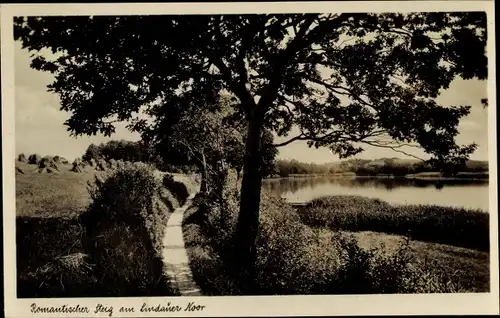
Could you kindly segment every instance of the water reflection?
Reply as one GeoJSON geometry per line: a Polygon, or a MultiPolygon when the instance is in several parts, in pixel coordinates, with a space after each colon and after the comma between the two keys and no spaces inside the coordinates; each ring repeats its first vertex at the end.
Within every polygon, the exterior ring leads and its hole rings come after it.
{"type": "Polygon", "coordinates": [[[293,178],[269,179],[264,181],[263,187],[272,193],[293,202],[301,202],[310,200],[323,195],[342,195],[351,194],[378,198],[394,203],[419,203],[458,206],[488,210],[488,180],[454,179],[443,180],[427,179],[387,178],[359,177],[312,177],[310,178],[293,178]]]}
{"type": "Polygon", "coordinates": [[[390,191],[396,188],[403,187],[414,187],[425,188],[430,187],[438,190],[442,189],[446,186],[463,186],[468,187],[472,185],[488,185],[488,180],[465,180],[461,179],[445,180],[417,179],[395,178],[391,178],[345,177],[340,178],[330,177],[322,177],[320,178],[292,178],[270,179],[264,181],[265,188],[275,193],[289,192],[294,193],[301,189],[314,188],[321,185],[328,184],[337,185],[348,188],[369,187],[384,189],[390,191]]]}

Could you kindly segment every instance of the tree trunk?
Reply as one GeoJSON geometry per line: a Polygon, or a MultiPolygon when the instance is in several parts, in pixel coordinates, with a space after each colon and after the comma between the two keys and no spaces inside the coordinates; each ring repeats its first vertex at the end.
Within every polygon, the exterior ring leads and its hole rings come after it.
{"type": "Polygon", "coordinates": [[[202,158],[201,167],[201,179],[200,192],[203,193],[207,193],[208,188],[207,183],[208,176],[207,173],[207,165],[206,158],[203,150],[201,153],[202,158]]]}
{"type": "Polygon", "coordinates": [[[261,148],[261,134],[263,123],[262,118],[252,118],[249,123],[249,127],[247,133],[241,190],[240,207],[236,229],[234,247],[235,245],[235,270],[239,271],[240,280],[239,284],[242,292],[246,294],[252,293],[255,274],[255,267],[256,255],[255,244],[259,223],[259,218],[260,198],[262,179],[261,163],[262,159],[261,148]]]}

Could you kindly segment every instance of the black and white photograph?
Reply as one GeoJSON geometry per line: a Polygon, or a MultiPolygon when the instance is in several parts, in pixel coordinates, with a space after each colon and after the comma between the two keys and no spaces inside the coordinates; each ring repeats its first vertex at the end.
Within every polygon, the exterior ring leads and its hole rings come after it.
{"type": "Polygon", "coordinates": [[[493,1],[455,2],[358,2],[350,2],[273,4],[222,7],[207,3],[196,6],[157,4],[161,11],[130,4],[64,6],[52,5],[2,6],[2,72],[5,298],[11,317],[30,316],[224,316],[215,306],[232,306],[231,315],[260,315],[279,301],[272,313],[307,314],[307,305],[324,314],[431,311],[433,298],[453,313],[469,304],[474,312],[498,313],[498,217],[496,191],[496,93],[494,85],[493,1]],[[330,308],[342,303],[350,309],[330,308]]]}

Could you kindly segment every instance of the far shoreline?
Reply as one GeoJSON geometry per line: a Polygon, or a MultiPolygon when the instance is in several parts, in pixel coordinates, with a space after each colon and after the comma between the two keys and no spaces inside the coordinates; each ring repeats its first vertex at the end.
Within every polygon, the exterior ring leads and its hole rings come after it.
{"type": "Polygon", "coordinates": [[[286,179],[292,179],[299,178],[297,179],[314,178],[344,178],[359,179],[363,178],[370,179],[396,179],[419,180],[445,181],[454,180],[486,181],[489,181],[489,173],[481,172],[459,172],[457,176],[451,177],[447,177],[441,176],[439,172],[422,172],[424,173],[410,174],[405,176],[383,175],[375,175],[371,176],[367,175],[356,175],[352,173],[324,174],[291,174],[285,177],[280,176],[266,177],[263,181],[268,181],[286,179]]]}

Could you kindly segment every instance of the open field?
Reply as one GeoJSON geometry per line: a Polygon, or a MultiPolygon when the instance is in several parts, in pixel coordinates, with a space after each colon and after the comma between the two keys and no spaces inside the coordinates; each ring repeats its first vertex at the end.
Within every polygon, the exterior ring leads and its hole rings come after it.
{"type": "Polygon", "coordinates": [[[89,167],[85,169],[84,173],[77,173],[70,171],[71,165],[60,165],[60,173],[38,173],[35,165],[16,162],[16,166],[20,167],[25,174],[16,174],[16,216],[43,217],[73,217],[77,216],[84,211],[90,201],[90,197],[87,188],[87,182],[93,181],[95,175],[106,173],[97,171],[89,167]]]}

